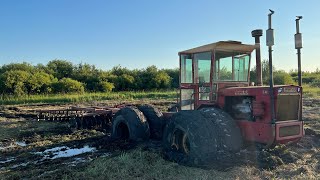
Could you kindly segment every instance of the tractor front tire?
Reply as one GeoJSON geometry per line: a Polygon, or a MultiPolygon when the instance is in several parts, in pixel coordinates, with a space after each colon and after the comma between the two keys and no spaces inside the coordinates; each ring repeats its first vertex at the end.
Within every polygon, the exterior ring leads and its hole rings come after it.
{"type": "Polygon", "coordinates": [[[140,111],[135,107],[125,107],[123,108],[122,108],[118,111],[113,119],[112,124],[112,130],[111,137],[114,139],[121,139],[137,141],[142,141],[148,139],[149,139],[150,133],[149,125],[145,117],[141,111],[140,111]]]}
{"type": "Polygon", "coordinates": [[[210,107],[206,107],[199,110],[201,112],[202,112],[205,117],[211,120],[213,124],[217,127],[219,140],[218,143],[218,151],[223,152],[221,153],[233,152],[239,152],[243,144],[243,140],[241,134],[240,128],[237,125],[233,118],[228,114],[222,110],[217,108],[210,107]]]}
{"type": "Polygon", "coordinates": [[[217,141],[216,128],[211,121],[206,118],[200,111],[191,111],[181,111],[173,115],[167,124],[164,131],[163,138],[163,148],[165,156],[171,161],[174,161],[182,164],[194,166],[202,166],[216,160],[217,152],[217,141]]]}

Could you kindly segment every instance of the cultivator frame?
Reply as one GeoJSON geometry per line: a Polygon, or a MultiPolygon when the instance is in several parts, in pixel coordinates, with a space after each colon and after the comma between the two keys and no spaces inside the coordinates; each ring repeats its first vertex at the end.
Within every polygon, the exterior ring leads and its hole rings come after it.
{"type": "Polygon", "coordinates": [[[80,107],[72,106],[68,108],[64,109],[60,109],[38,110],[37,113],[37,120],[40,121],[44,120],[45,121],[69,122],[71,127],[77,129],[84,129],[89,128],[87,129],[98,128],[106,128],[109,123],[110,123],[112,118],[116,112],[120,110],[121,106],[121,105],[117,107],[107,107],[109,106],[101,107],[96,106],[88,107],[80,107]]]}

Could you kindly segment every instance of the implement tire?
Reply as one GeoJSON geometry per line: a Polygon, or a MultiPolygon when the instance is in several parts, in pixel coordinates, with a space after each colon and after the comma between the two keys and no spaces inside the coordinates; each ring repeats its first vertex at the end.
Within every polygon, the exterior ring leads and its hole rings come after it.
{"type": "Polygon", "coordinates": [[[150,133],[149,125],[145,117],[141,111],[140,111],[135,107],[125,107],[123,108],[122,108],[118,111],[113,119],[112,126],[112,132],[111,137],[114,139],[121,139],[137,141],[142,141],[148,139],[149,139],[150,133]]]}
{"type": "Polygon", "coordinates": [[[163,148],[165,156],[171,161],[174,161],[182,164],[194,166],[201,166],[206,165],[211,162],[215,161],[217,157],[217,139],[215,127],[213,123],[209,120],[199,111],[189,110],[191,111],[181,111],[173,115],[167,124],[164,131],[163,138],[163,148]]]}
{"type": "Polygon", "coordinates": [[[214,123],[217,128],[218,132],[218,151],[223,153],[230,152],[239,152],[243,144],[243,140],[242,138],[240,129],[232,117],[221,109],[210,107],[206,107],[208,108],[203,108],[199,110],[203,113],[203,115],[209,119],[214,123]]]}
{"type": "Polygon", "coordinates": [[[154,139],[162,139],[163,130],[165,123],[165,122],[163,119],[163,115],[158,109],[151,105],[145,104],[147,105],[142,105],[138,106],[138,108],[145,116],[146,117],[149,124],[150,130],[150,137],[154,139]]]}

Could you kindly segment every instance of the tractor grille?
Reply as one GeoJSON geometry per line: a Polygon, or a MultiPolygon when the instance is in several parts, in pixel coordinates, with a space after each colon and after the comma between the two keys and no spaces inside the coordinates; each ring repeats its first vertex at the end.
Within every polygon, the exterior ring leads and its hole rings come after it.
{"type": "Polygon", "coordinates": [[[292,126],[280,127],[279,132],[279,136],[282,137],[297,135],[300,133],[300,126],[298,125],[294,125],[296,126],[292,126]]]}
{"type": "Polygon", "coordinates": [[[278,95],[277,100],[277,118],[276,116],[277,121],[296,120],[298,120],[299,110],[300,95],[278,95]]]}

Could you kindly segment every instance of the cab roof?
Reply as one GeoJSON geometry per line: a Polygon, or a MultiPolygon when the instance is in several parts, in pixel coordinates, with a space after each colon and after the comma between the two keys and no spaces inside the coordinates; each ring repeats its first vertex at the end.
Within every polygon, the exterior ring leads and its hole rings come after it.
{"type": "Polygon", "coordinates": [[[217,42],[201,46],[187,50],[179,52],[179,54],[191,54],[195,53],[206,52],[215,50],[228,51],[233,51],[246,52],[250,52],[250,53],[255,49],[255,45],[242,44],[240,41],[220,41],[218,42],[217,42]]]}

